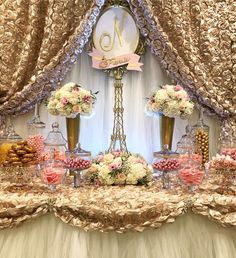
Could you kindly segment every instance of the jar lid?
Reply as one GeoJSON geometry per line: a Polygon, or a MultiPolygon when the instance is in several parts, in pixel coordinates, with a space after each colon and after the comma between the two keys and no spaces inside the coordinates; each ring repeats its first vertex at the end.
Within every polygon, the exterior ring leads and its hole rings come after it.
{"type": "Polygon", "coordinates": [[[78,148],[74,149],[76,150],[69,151],[71,150],[66,151],[66,154],[69,155],[81,157],[89,157],[91,156],[91,152],[89,151],[87,151],[81,148],[80,145],[81,144],[78,144],[78,148]]]}
{"type": "Polygon", "coordinates": [[[194,131],[199,128],[206,129],[204,130],[209,130],[209,126],[204,123],[203,114],[203,109],[201,109],[199,113],[199,118],[197,122],[192,128],[194,131]]]}
{"type": "Polygon", "coordinates": [[[12,124],[10,124],[7,128],[7,133],[6,131],[7,136],[6,140],[8,141],[12,141],[16,142],[17,141],[22,140],[22,137],[16,133],[12,124]]]}
{"type": "Polygon", "coordinates": [[[27,125],[30,126],[31,126],[35,128],[45,128],[45,123],[41,121],[41,120],[39,115],[35,115],[32,119],[27,122],[27,125]]]}
{"type": "Polygon", "coordinates": [[[191,133],[191,128],[188,124],[185,129],[185,133],[181,138],[179,142],[177,142],[177,153],[180,149],[185,151],[187,152],[190,151],[194,149],[194,139],[191,133]]]}
{"type": "Polygon", "coordinates": [[[154,152],[154,157],[160,157],[165,158],[165,159],[178,157],[180,155],[176,152],[171,151],[168,149],[168,145],[166,143],[164,146],[164,150],[162,151],[154,152]]]}
{"type": "Polygon", "coordinates": [[[48,146],[66,146],[67,141],[66,141],[61,132],[59,129],[59,124],[56,122],[55,121],[52,125],[52,131],[50,131],[47,137],[44,142],[45,145],[48,146]]]}

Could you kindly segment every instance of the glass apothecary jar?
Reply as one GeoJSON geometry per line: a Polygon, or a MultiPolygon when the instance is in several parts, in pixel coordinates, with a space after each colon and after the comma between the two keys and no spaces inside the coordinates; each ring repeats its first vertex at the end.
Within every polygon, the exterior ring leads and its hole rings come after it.
{"type": "Polygon", "coordinates": [[[37,112],[38,112],[38,108],[36,106],[35,108],[36,112],[32,119],[28,121],[27,125],[28,129],[28,136],[27,141],[30,145],[36,149],[37,153],[37,157],[39,162],[41,162],[41,160],[44,148],[44,142],[45,138],[44,137],[45,123],[43,123],[40,119],[40,117],[37,112]]]}
{"type": "Polygon", "coordinates": [[[229,156],[235,160],[236,160],[236,139],[232,137],[233,138],[229,138],[221,141],[220,144],[220,154],[224,155],[229,156]]]}
{"type": "Polygon", "coordinates": [[[56,160],[50,160],[50,161],[45,163],[41,166],[40,173],[41,180],[46,184],[48,185],[49,189],[54,190],[56,189],[57,185],[62,184],[65,178],[66,173],[66,169],[64,168],[64,164],[62,161],[56,160]]]}
{"type": "Polygon", "coordinates": [[[22,140],[22,137],[16,133],[14,128],[12,124],[10,122],[10,125],[5,129],[3,133],[0,137],[0,165],[2,165],[7,162],[7,155],[9,150],[11,149],[12,145],[16,144],[17,142],[22,140]]]}
{"type": "Polygon", "coordinates": [[[163,188],[168,189],[173,188],[178,185],[178,178],[177,176],[180,165],[178,159],[178,153],[168,150],[168,146],[164,144],[164,149],[163,151],[155,152],[154,154],[154,158],[152,166],[156,174],[161,176],[162,180],[163,188]]]}
{"type": "Polygon", "coordinates": [[[189,158],[187,162],[181,165],[180,169],[178,174],[180,179],[184,186],[186,186],[189,191],[192,192],[193,192],[202,181],[204,177],[205,173],[204,169],[203,168],[199,162],[197,162],[191,159],[190,155],[189,158]]]}
{"type": "Polygon", "coordinates": [[[55,121],[52,125],[52,131],[50,131],[45,141],[44,142],[44,161],[50,161],[55,160],[64,162],[65,158],[66,146],[67,142],[59,129],[59,124],[56,122],[55,121]]]}
{"type": "Polygon", "coordinates": [[[202,159],[202,166],[209,161],[209,130],[210,132],[209,126],[208,126],[204,123],[203,116],[203,111],[201,110],[198,122],[192,127],[192,133],[194,136],[194,148],[195,148],[194,152],[197,154],[201,155],[202,159]]]}
{"type": "Polygon", "coordinates": [[[187,125],[185,130],[185,134],[181,137],[180,141],[177,143],[177,147],[176,152],[179,154],[178,159],[178,160],[181,166],[182,165],[188,162],[189,158],[199,163],[200,166],[202,163],[202,157],[200,154],[196,153],[195,154],[194,140],[194,135],[192,135],[192,128],[188,125],[187,125]]]}

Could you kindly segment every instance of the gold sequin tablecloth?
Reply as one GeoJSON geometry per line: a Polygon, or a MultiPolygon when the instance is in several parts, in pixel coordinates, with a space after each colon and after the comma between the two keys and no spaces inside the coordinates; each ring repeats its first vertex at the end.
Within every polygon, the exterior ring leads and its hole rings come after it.
{"type": "Polygon", "coordinates": [[[36,178],[32,182],[20,184],[5,182],[0,183],[0,227],[2,229],[16,226],[27,220],[49,213],[53,214],[65,223],[88,231],[115,232],[122,233],[128,231],[143,231],[146,229],[155,229],[160,227],[164,224],[174,222],[177,217],[192,211],[193,213],[202,215],[210,219],[215,221],[223,226],[230,227],[236,226],[236,186],[229,188],[227,192],[223,192],[220,186],[213,185],[209,180],[202,184],[199,190],[194,194],[178,189],[168,191],[161,189],[160,183],[156,182],[147,187],[143,186],[84,186],[77,189],[67,186],[59,186],[56,191],[51,191],[36,178]]]}

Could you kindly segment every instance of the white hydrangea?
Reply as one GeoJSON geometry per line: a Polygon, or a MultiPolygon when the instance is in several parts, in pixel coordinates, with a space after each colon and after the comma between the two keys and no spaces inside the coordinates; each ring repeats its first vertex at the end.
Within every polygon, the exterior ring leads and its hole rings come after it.
{"type": "Polygon", "coordinates": [[[164,89],[160,89],[160,91],[159,89],[155,95],[155,99],[156,103],[160,104],[160,105],[165,102],[168,98],[168,95],[166,90],[164,89]]]}

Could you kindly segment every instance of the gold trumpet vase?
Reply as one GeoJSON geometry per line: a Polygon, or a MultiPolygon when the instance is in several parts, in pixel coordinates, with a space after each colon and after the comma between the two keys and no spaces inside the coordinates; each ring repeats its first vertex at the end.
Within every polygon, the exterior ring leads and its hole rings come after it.
{"type": "Polygon", "coordinates": [[[172,143],[174,128],[175,118],[168,117],[162,114],[160,116],[160,129],[161,147],[163,151],[164,149],[164,145],[168,145],[168,149],[172,150],[171,149],[172,147],[172,143]]]}
{"type": "Polygon", "coordinates": [[[80,114],[79,114],[74,118],[66,118],[67,137],[68,143],[68,150],[71,151],[75,150],[77,147],[79,139],[80,127],[80,114]]]}

